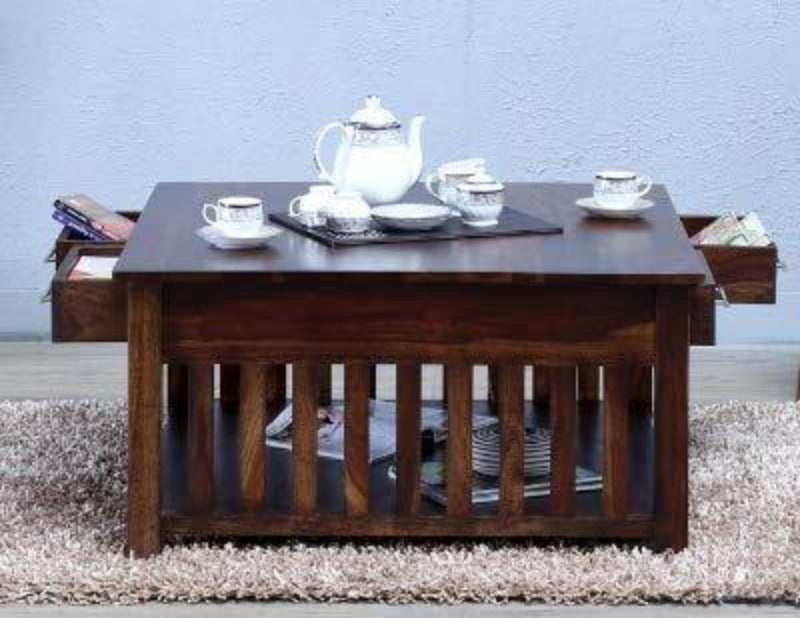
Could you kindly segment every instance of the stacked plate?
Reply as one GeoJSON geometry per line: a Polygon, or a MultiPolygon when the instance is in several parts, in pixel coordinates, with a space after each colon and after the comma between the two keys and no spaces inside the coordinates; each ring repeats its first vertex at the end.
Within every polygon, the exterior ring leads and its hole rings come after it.
{"type": "MultiPolygon", "coordinates": [[[[489,427],[477,430],[473,434],[472,447],[473,467],[474,471],[485,476],[496,477],[500,474],[500,455],[501,451],[499,426],[496,424],[489,427]]],[[[550,471],[550,432],[541,430],[526,430],[524,463],[525,477],[548,475],[550,471]]]]}
{"type": "Polygon", "coordinates": [[[423,231],[433,229],[445,223],[452,213],[449,207],[429,204],[401,203],[374,207],[371,212],[372,218],[385,228],[400,231],[423,231]]]}

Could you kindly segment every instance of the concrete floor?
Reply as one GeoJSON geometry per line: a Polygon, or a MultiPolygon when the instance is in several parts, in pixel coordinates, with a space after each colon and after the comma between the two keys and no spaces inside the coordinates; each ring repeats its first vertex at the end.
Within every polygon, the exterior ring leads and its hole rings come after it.
{"type": "MultiPolygon", "coordinates": [[[[267,615],[291,618],[326,616],[356,618],[415,616],[448,616],[492,618],[498,617],[531,616],[552,618],[593,616],[597,617],[626,616],[710,618],[721,616],[798,616],[798,608],[766,605],[732,605],[703,607],[664,605],[613,607],[580,606],[568,607],[535,604],[436,606],[428,605],[390,606],[377,604],[255,603],[226,603],[201,605],[151,604],[130,607],[0,606],[0,617],[128,618],[133,617],[201,618],[223,616],[242,618],[267,615]]],[[[102,344],[0,343],[0,399],[122,397],[126,394],[126,349],[124,345],[102,344]]],[[[800,354],[800,346],[728,346],[692,349],[690,398],[693,403],[709,403],[733,399],[752,400],[794,400],[800,354]]],[[[424,373],[423,396],[434,396],[440,388],[440,373],[432,368],[424,373]]],[[[379,396],[392,396],[394,389],[391,371],[381,370],[379,374],[379,396]]],[[[485,396],[485,374],[476,374],[475,397],[485,396]]],[[[334,394],[341,389],[341,373],[334,372],[334,394]]]]}

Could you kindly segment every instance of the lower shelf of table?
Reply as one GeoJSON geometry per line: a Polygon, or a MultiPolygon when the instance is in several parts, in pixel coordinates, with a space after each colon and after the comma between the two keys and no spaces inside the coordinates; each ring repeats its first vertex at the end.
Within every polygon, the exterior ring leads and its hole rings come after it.
{"type": "MultiPolygon", "coordinates": [[[[345,514],[343,466],[340,461],[318,458],[317,512],[310,516],[293,514],[290,505],[292,493],[291,452],[272,448],[266,450],[265,506],[260,513],[243,515],[239,509],[237,411],[216,401],[214,415],[214,504],[210,510],[197,511],[190,502],[186,417],[170,414],[162,432],[162,531],[167,534],[198,536],[242,536],[453,537],[517,537],[521,536],[649,538],[652,532],[653,492],[653,426],[651,414],[632,413],[629,425],[630,514],[624,519],[608,519],[603,516],[601,490],[577,493],[574,516],[556,518],[548,515],[548,497],[527,498],[524,517],[497,517],[497,503],[474,504],[469,516],[458,518],[445,517],[445,507],[422,497],[418,517],[395,515],[395,483],[386,475],[392,459],[372,464],[370,476],[370,514],[355,518],[345,514]]],[[[578,413],[576,449],[578,466],[602,472],[602,404],[583,403],[578,413]]],[[[526,422],[547,426],[550,416],[526,403],[526,422]]],[[[474,402],[474,411],[487,414],[486,402],[474,402]]],[[[439,447],[432,456],[443,457],[445,448],[439,447]]]]}

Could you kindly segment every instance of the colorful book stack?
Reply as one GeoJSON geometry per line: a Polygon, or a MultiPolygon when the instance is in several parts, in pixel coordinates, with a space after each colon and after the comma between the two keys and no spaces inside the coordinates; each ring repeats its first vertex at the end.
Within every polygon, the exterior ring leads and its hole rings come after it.
{"type": "Polygon", "coordinates": [[[58,197],[54,203],[53,219],[61,223],[90,240],[123,242],[129,239],[134,227],[134,222],[103,206],[91,198],[83,194],[72,194],[58,197]]]}

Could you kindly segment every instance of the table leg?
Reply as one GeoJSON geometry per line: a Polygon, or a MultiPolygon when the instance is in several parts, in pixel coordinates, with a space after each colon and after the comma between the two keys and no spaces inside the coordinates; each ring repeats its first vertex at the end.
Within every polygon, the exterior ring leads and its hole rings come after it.
{"type": "Polygon", "coordinates": [[[128,362],[129,366],[128,423],[129,442],[127,526],[129,551],[138,557],[145,557],[159,552],[161,548],[160,521],[160,434],[162,361],[161,356],[162,327],[161,320],[161,285],[131,282],[128,288],[128,362]]]}
{"type": "Polygon", "coordinates": [[[656,354],[655,377],[655,520],[654,545],[658,548],[679,551],[688,545],[688,429],[689,299],[688,290],[683,288],[658,288],[656,295],[656,354]]]}

